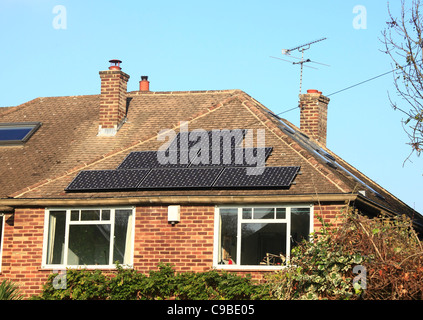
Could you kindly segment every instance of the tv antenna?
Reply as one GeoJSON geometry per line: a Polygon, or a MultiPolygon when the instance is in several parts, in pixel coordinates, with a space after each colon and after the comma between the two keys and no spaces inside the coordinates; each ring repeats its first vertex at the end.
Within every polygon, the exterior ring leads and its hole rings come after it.
{"type": "Polygon", "coordinates": [[[328,66],[329,68],[329,65],[322,63],[310,60],[311,59],[304,59],[304,51],[309,49],[312,44],[328,39],[326,38],[322,38],[317,40],[289,49],[282,49],[282,55],[285,55],[292,58],[299,60],[300,61],[294,62],[288,60],[276,57],[271,56],[269,57],[288,62],[290,62],[295,65],[299,64],[301,68],[300,75],[300,87],[299,92],[301,95],[302,89],[303,67],[309,67],[307,68],[317,69],[317,68],[305,65],[303,64],[308,63],[313,63],[321,65],[328,66]],[[291,56],[291,52],[297,50],[301,52],[301,58],[291,56]]]}

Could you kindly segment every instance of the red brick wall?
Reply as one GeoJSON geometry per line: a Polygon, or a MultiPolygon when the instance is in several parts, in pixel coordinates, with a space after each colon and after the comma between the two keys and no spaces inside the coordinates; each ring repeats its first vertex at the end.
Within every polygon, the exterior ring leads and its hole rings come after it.
{"type": "Polygon", "coordinates": [[[159,262],[174,264],[176,271],[203,271],[210,270],[212,265],[213,247],[214,217],[214,206],[197,206],[181,207],[181,222],[173,226],[167,222],[167,206],[154,206],[152,207],[141,207],[137,208],[136,216],[134,268],[140,271],[145,272],[157,266],[159,262]]]}
{"type": "Polygon", "coordinates": [[[321,217],[325,223],[328,223],[333,226],[336,227],[340,226],[342,222],[342,213],[345,213],[346,205],[341,203],[337,204],[320,203],[314,206],[314,228],[317,232],[322,226],[322,224],[318,217],[321,217]]]}
{"type": "Polygon", "coordinates": [[[18,284],[22,292],[29,296],[39,293],[42,286],[46,281],[49,272],[41,270],[43,239],[44,217],[45,209],[16,209],[15,215],[6,215],[1,271],[0,280],[9,279],[18,284]]]}
{"type": "Polygon", "coordinates": [[[324,145],[326,145],[327,133],[327,111],[329,100],[328,98],[323,96],[321,92],[311,93],[309,89],[307,94],[302,94],[300,97],[300,129],[306,134],[320,142],[324,145]]]}
{"type": "MultiPolygon", "coordinates": [[[[215,206],[181,206],[181,222],[173,226],[167,222],[167,206],[149,206],[147,207],[137,207],[136,212],[134,254],[134,268],[144,273],[156,268],[160,262],[173,264],[176,272],[193,271],[200,272],[212,269],[215,206]]],[[[16,209],[14,215],[6,215],[5,224],[2,263],[0,281],[5,278],[10,279],[19,284],[21,289],[28,297],[40,293],[43,286],[52,270],[41,270],[42,258],[44,223],[44,208],[38,209],[16,209]]],[[[341,219],[337,220],[340,210],[346,206],[344,204],[324,204],[314,206],[314,229],[317,230],[322,226],[316,215],[320,215],[327,222],[339,224],[341,219]]],[[[266,272],[260,271],[235,271],[239,275],[251,274],[253,279],[261,280],[266,272]]]]}
{"type": "Polygon", "coordinates": [[[119,125],[125,116],[126,108],[127,82],[130,76],[121,71],[111,70],[100,71],[101,85],[100,112],[99,117],[101,128],[113,128],[119,125]]]}

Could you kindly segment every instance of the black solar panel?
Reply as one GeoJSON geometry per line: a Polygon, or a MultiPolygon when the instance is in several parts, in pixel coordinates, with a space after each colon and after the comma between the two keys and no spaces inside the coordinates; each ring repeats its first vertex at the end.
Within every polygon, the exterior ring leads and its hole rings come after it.
{"type": "Polygon", "coordinates": [[[199,154],[196,159],[191,159],[190,167],[233,167],[246,166],[250,167],[259,166],[263,166],[266,160],[272,151],[272,147],[268,147],[264,148],[233,148],[229,150],[225,149],[217,149],[209,150],[209,154],[203,157],[199,154]]]}
{"type": "Polygon", "coordinates": [[[301,167],[267,167],[247,168],[249,167],[237,168],[229,167],[224,169],[222,173],[213,185],[213,188],[240,188],[247,187],[245,188],[254,187],[289,187],[301,167]]]}
{"type": "Polygon", "coordinates": [[[259,148],[243,148],[239,147],[247,131],[243,129],[234,130],[197,131],[183,132],[179,133],[166,151],[143,151],[131,152],[118,167],[117,170],[101,170],[81,171],[65,190],[70,191],[140,190],[150,189],[223,188],[289,187],[301,167],[264,167],[266,160],[272,151],[273,147],[259,148]],[[180,142],[186,138],[185,143],[180,142]]]}
{"type": "Polygon", "coordinates": [[[173,168],[169,169],[152,169],[145,179],[138,185],[138,189],[149,189],[154,188],[158,189],[163,188],[210,188],[223,169],[221,168],[173,168]]]}
{"type": "Polygon", "coordinates": [[[138,169],[149,168],[172,167],[186,167],[189,165],[188,156],[188,152],[182,152],[174,151],[176,152],[162,151],[140,151],[138,152],[131,152],[124,160],[117,169],[138,169]]]}
{"type": "Polygon", "coordinates": [[[113,190],[136,189],[141,180],[146,176],[150,169],[142,169],[140,170],[103,170],[81,171],[70,184],[66,189],[68,191],[76,191],[99,190],[113,190]]]}

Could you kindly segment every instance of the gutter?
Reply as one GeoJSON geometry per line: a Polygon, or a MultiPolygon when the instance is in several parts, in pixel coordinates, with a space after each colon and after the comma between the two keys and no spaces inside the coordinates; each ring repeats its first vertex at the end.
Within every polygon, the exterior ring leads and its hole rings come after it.
{"type": "Polygon", "coordinates": [[[24,199],[20,198],[4,199],[0,199],[0,210],[5,209],[13,210],[14,208],[31,207],[58,207],[81,206],[103,206],[126,205],[150,205],[173,204],[189,205],[200,204],[204,205],[247,203],[251,204],[276,203],[280,202],[289,203],[314,202],[342,202],[355,201],[358,195],[349,193],[347,194],[317,194],[295,195],[242,195],[224,196],[218,195],[214,196],[208,195],[201,196],[197,195],[193,196],[181,195],[159,196],[146,196],[113,198],[85,198],[63,199],[24,199]]]}

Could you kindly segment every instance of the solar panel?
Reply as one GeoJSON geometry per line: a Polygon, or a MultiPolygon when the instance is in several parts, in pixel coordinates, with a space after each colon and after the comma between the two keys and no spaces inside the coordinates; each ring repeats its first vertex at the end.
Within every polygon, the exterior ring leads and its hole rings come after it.
{"type": "Polygon", "coordinates": [[[81,171],[74,179],[66,189],[68,191],[77,191],[100,190],[112,190],[135,189],[142,179],[146,176],[150,169],[142,169],[140,170],[99,170],[81,171]]]}
{"type": "Polygon", "coordinates": [[[172,168],[168,169],[152,169],[145,179],[138,185],[138,189],[150,189],[154,188],[158,189],[165,188],[210,188],[223,169],[221,168],[172,168]]]}
{"type": "Polygon", "coordinates": [[[276,167],[238,168],[231,167],[229,168],[224,168],[222,173],[213,185],[213,188],[227,188],[272,187],[289,187],[300,169],[300,167],[276,167]]]}
{"type": "Polygon", "coordinates": [[[246,166],[250,167],[259,166],[263,166],[266,160],[271,153],[273,148],[271,147],[264,148],[233,148],[228,150],[226,149],[217,149],[209,150],[208,156],[207,153],[203,158],[200,152],[196,159],[191,159],[190,167],[231,167],[246,166]]]}
{"type": "Polygon", "coordinates": [[[170,167],[188,167],[189,163],[188,158],[188,152],[178,152],[176,149],[174,153],[168,151],[143,151],[131,152],[124,160],[117,169],[140,169],[147,168],[170,167]]]}

